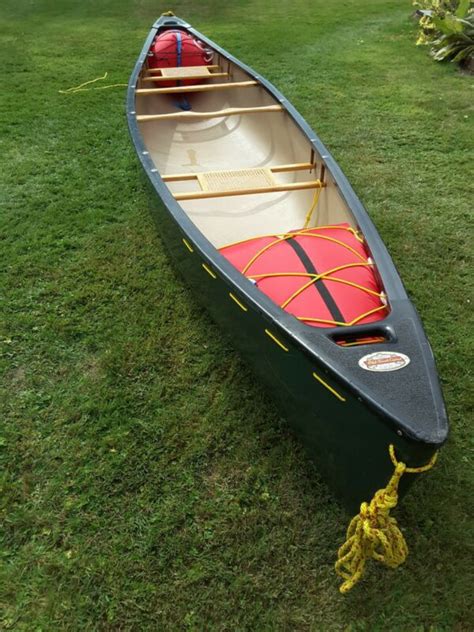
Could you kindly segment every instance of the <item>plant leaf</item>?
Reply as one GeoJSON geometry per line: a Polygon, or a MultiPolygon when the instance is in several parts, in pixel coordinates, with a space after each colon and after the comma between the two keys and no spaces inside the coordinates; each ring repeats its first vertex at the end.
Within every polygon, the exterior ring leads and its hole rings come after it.
{"type": "Polygon", "coordinates": [[[456,47],[452,44],[450,44],[440,49],[435,53],[433,54],[433,58],[437,61],[443,61],[449,58],[449,57],[454,51],[456,47]]]}
{"type": "Polygon", "coordinates": [[[452,34],[459,33],[463,31],[463,25],[461,21],[455,16],[451,14],[447,13],[444,18],[433,17],[433,22],[438,29],[442,32],[446,34],[452,34]]]}
{"type": "Polygon", "coordinates": [[[468,58],[474,51],[474,47],[467,47],[458,52],[453,58],[452,61],[454,62],[458,62],[468,58]],[[470,52],[470,48],[472,49],[470,52]]]}
{"type": "Polygon", "coordinates": [[[470,0],[460,0],[458,7],[455,13],[456,16],[460,18],[464,18],[466,15],[469,9],[470,4],[470,0]]]}

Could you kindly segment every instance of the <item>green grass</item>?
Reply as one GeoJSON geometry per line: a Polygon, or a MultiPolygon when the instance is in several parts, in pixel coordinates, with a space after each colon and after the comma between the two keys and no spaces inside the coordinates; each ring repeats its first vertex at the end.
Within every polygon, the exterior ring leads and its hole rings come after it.
{"type": "Polygon", "coordinates": [[[85,2],[8,0],[2,4],[2,205],[2,422],[0,433],[2,535],[0,577],[0,628],[25,631],[74,630],[472,630],[472,454],[469,358],[472,351],[472,279],[468,152],[472,135],[472,80],[450,65],[434,64],[423,49],[415,48],[410,2],[370,0],[271,2],[183,2],[160,5],[150,0],[85,2]],[[332,150],[373,217],[422,316],[436,355],[452,424],[452,434],[436,468],[417,485],[396,512],[412,551],[405,565],[395,572],[372,567],[363,583],[345,598],[340,596],[332,565],[348,519],[305,456],[261,387],[175,275],[152,224],[124,120],[124,88],[62,95],[58,91],[109,72],[110,83],[126,81],[153,19],[169,7],[274,82],[298,108],[332,150]]]}

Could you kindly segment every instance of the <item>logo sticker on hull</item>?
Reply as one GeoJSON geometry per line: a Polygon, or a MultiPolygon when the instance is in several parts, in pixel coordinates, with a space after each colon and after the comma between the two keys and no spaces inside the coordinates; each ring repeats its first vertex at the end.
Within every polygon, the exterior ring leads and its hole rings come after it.
{"type": "Polygon", "coordinates": [[[396,352],[377,352],[366,355],[360,359],[358,363],[360,367],[366,370],[376,372],[383,372],[399,370],[407,366],[410,362],[410,358],[404,354],[396,352]]]}

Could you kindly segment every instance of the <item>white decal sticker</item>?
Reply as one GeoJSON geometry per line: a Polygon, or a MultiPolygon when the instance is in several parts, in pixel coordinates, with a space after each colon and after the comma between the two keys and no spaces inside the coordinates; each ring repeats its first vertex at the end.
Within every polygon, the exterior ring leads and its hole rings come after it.
{"type": "Polygon", "coordinates": [[[366,355],[360,359],[358,363],[360,367],[368,371],[379,372],[393,371],[401,369],[407,366],[410,362],[410,358],[404,354],[396,352],[388,352],[385,351],[381,352],[377,352],[366,355]]]}

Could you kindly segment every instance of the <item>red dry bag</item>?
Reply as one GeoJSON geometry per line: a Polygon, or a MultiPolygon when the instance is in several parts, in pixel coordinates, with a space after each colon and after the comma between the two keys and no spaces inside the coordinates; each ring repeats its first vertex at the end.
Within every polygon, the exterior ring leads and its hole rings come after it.
{"type": "MultiPolygon", "coordinates": [[[[164,68],[175,67],[198,66],[207,65],[211,63],[213,55],[212,51],[204,47],[202,43],[183,30],[174,29],[165,31],[156,37],[149,52],[148,62],[149,68],[164,68]]],[[[159,82],[160,87],[166,87],[178,85],[193,85],[201,82],[199,80],[186,80],[179,83],[174,81],[166,82],[159,82]]]]}

